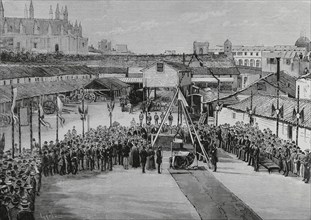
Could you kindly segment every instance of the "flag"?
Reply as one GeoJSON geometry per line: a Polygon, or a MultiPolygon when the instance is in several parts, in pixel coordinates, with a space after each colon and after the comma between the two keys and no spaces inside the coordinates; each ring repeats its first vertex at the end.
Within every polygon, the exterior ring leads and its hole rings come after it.
{"type": "Polygon", "coordinates": [[[293,119],[295,119],[297,115],[296,108],[294,108],[292,116],[293,119]]]}
{"type": "Polygon", "coordinates": [[[300,113],[300,120],[302,124],[304,121],[304,108],[303,108],[300,113]]]}
{"type": "Polygon", "coordinates": [[[0,159],[4,158],[3,157],[5,144],[5,135],[3,132],[2,137],[0,141],[0,159]]]}
{"type": "Polygon", "coordinates": [[[15,114],[14,111],[16,104],[17,92],[17,88],[13,88],[13,96],[11,109],[12,117],[13,121],[14,119],[14,124],[17,124],[18,122],[18,118],[15,114]]]}
{"type": "Polygon", "coordinates": [[[51,128],[52,128],[49,122],[45,121],[44,118],[44,112],[42,107],[40,103],[39,105],[40,111],[40,117],[39,121],[40,119],[40,124],[44,126],[44,127],[51,128]]]}
{"type": "Polygon", "coordinates": [[[63,104],[60,98],[57,96],[57,105],[59,113],[62,113],[63,105],[63,104]]]}
{"type": "Polygon", "coordinates": [[[183,104],[185,107],[189,107],[189,106],[186,100],[185,99],[184,95],[182,93],[180,89],[178,92],[178,100],[180,100],[183,104]]]}
{"type": "Polygon", "coordinates": [[[57,103],[58,113],[58,117],[60,120],[59,119],[61,127],[63,127],[63,126],[65,122],[65,120],[63,116],[62,115],[63,104],[60,98],[59,97],[58,95],[57,98],[57,103]]]}
{"type": "Polygon", "coordinates": [[[284,116],[284,109],[283,104],[282,106],[279,110],[279,114],[282,119],[284,116]]]}

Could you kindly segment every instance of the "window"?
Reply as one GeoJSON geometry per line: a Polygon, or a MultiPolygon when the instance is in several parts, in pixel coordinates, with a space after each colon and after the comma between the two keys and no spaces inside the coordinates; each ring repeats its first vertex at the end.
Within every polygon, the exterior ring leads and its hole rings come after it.
{"type": "Polygon", "coordinates": [[[20,79],[17,79],[17,83],[20,83],[20,79]]]}
{"type": "Polygon", "coordinates": [[[237,53],[236,52],[232,52],[232,55],[236,55],[237,53]]]}
{"type": "Polygon", "coordinates": [[[232,118],[235,119],[236,119],[236,113],[234,111],[232,114],[232,118]]]}
{"type": "Polygon", "coordinates": [[[253,56],[253,52],[251,52],[250,55],[253,56]]]}
{"type": "Polygon", "coordinates": [[[163,72],[164,66],[164,64],[162,63],[157,63],[157,72],[163,72]]]}
{"type": "Polygon", "coordinates": [[[259,56],[259,53],[257,51],[256,56],[259,56]]]}
{"type": "Polygon", "coordinates": [[[6,85],[6,81],[4,79],[3,84],[4,85],[6,85]]]}
{"type": "Polygon", "coordinates": [[[241,59],[239,59],[239,65],[242,66],[243,64],[243,60],[241,59]]]}
{"type": "Polygon", "coordinates": [[[232,75],[230,75],[230,78],[232,78],[232,75]]]}
{"type": "Polygon", "coordinates": [[[247,59],[245,59],[244,62],[244,66],[249,66],[249,63],[247,59]]]}
{"type": "Polygon", "coordinates": [[[31,82],[31,78],[28,78],[28,82],[30,83],[31,82]]]}
{"type": "Polygon", "coordinates": [[[287,58],[286,60],[286,64],[289,65],[291,64],[291,59],[287,58]]]}
{"type": "Polygon", "coordinates": [[[10,85],[12,85],[13,84],[13,80],[11,79],[10,81],[10,85]]]}
{"type": "Polygon", "coordinates": [[[37,48],[37,43],[34,43],[34,48],[37,48]]]}
{"type": "Polygon", "coordinates": [[[250,66],[253,67],[254,67],[254,60],[252,58],[250,61],[250,66]]]}
{"type": "Polygon", "coordinates": [[[244,54],[241,52],[237,52],[237,55],[242,56],[244,54]]]}
{"type": "Polygon", "coordinates": [[[247,52],[244,52],[244,55],[247,56],[247,52]]]}
{"type": "Polygon", "coordinates": [[[260,60],[256,60],[256,67],[260,67],[260,60]]]}

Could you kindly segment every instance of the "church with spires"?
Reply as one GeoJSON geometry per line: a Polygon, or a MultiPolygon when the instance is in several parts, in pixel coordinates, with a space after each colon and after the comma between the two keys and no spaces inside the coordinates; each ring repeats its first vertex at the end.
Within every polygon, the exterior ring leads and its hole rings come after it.
{"type": "Polygon", "coordinates": [[[8,17],[5,16],[5,9],[2,0],[0,0],[0,50],[5,50],[15,52],[51,53],[76,54],[88,54],[88,39],[82,36],[82,25],[76,21],[73,25],[68,19],[68,11],[67,6],[60,8],[58,3],[54,14],[53,11],[52,6],[50,6],[49,15],[48,19],[35,18],[35,12],[32,0],[30,0],[29,8],[25,4],[24,18],[8,17]]]}

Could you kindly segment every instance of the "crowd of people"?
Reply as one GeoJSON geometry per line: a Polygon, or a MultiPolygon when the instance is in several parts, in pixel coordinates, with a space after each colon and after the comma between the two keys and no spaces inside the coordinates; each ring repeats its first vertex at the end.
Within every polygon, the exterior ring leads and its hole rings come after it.
{"type": "MultiPolygon", "coordinates": [[[[115,165],[120,165],[126,169],[140,167],[143,173],[147,170],[157,170],[160,174],[163,155],[161,145],[155,149],[150,145],[150,134],[155,134],[159,127],[159,120],[163,120],[164,114],[154,116],[154,124],[151,124],[151,114],[147,114],[147,124],[142,125],[143,116],[142,112],[139,116],[139,123],[136,123],[134,117],[129,127],[119,125],[109,128],[105,126],[100,126],[95,129],[91,129],[83,135],[77,133],[75,127],[66,133],[63,140],[57,143],[52,142],[44,142],[42,148],[34,139],[31,152],[23,151],[15,158],[11,158],[6,155],[0,161],[0,219],[34,219],[35,199],[40,193],[42,175],[46,176],[76,174],[81,171],[90,170],[96,170],[100,172],[111,171],[115,165]]],[[[201,142],[216,172],[218,159],[217,154],[217,148],[221,148],[230,153],[236,154],[238,158],[253,166],[255,171],[259,171],[259,165],[269,160],[275,164],[284,175],[288,176],[289,172],[302,177],[304,182],[308,184],[310,177],[311,155],[308,149],[303,151],[292,142],[278,138],[268,129],[261,130],[256,126],[240,123],[233,126],[226,124],[218,126],[195,124],[201,142]]],[[[190,136],[186,127],[172,126],[173,117],[170,112],[169,124],[164,123],[163,132],[174,129],[184,141],[190,142],[190,136]]],[[[195,145],[197,153],[202,153],[197,140],[195,145]]]]}
{"type": "Polygon", "coordinates": [[[310,179],[311,155],[309,149],[303,150],[292,141],[280,139],[269,129],[260,130],[258,125],[253,126],[249,124],[238,123],[232,127],[228,124],[221,125],[217,127],[215,126],[201,125],[197,127],[203,144],[207,149],[211,144],[223,149],[228,152],[235,154],[240,159],[246,162],[248,165],[253,166],[255,171],[259,171],[259,164],[267,167],[269,172],[276,167],[285,177],[291,173],[299,177],[306,183],[308,183],[310,179]]]}
{"type": "Polygon", "coordinates": [[[41,182],[41,173],[42,169],[40,156],[24,153],[26,154],[21,154],[17,157],[13,159],[6,156],[0,160],[0,220],[30,220],[34,219],[35,204],[36,196],[40,196],[41,182]]]}

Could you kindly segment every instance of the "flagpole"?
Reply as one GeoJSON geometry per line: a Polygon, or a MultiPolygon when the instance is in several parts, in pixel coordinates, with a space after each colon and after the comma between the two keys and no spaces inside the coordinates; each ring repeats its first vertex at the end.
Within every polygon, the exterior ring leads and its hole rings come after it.
{"type": "Polygon", "coordinates": [[[59,113],[59,107],[58,98],[59,98],[57,93],[56,100],[57,105],[56,103],[57,107],[56,108],[56,143],[58,143],[59,139],[59,127],[58,123],[59,113]]]}
{"type": "Polygon", "coordinates": [[[20,156],[22,151],[21,150],[21,123],[20,110],[20,106],[18,109],[18,121],[19,135],[19,154],[20,156]]]}
{"type": "MultiPolygon", "coordinates": [[[[14,113],[13,111],[12,114],[12,120],[11,124],[12,128],[12,157],[14,160],[14,152],[15,154],[14,150],[15,152],[14,145],[15,141],[14,138],[15,134],[14,136],[15,129],[14,131],[14,119],[13,115],[14,113]]],[[[14,95],[13,86],[12,84],[11,88],[12,104],[13,107],[14,98],[14,95]]],[[[14,111],[14,109],[12,110],[14,111]]]]}
{"type": "Polygon", "coordinates": [[[30,123],[30,147],[32,153],[33,150],[32,142],[33,136],[33,124],[32,109],[32,101],[33,101],[31,97],[30,102],[30,109],[29,107],[30,115],[30,119],[29,117],[30,123]]]}
{"type": "Polygon", "coordinates": [[[38,141],[40,150],[41,152],[41,123],[40,119],[41,115],[41,111],[40,106],[41,102],[41,98],[39,95],[38,102],[38,141]]]}
{"type": "Polygon", "coordinates": [[[83,87],[82,101],[82,110],[83,114],[82,119],[82,136],[84,139],[84,131],[85,133],[84,128],[84,120],[85,116],[84,103],[84,89],[83,87]]]}
{"type": "Polygon", "coordinates": [[[298,147],[298,141],[299,131],[299,127],[300,111],[300,86],[298,86],[297,91],[297,116],[296,114],[297,119],[297,123],[296,134],[296,144],[298,147]]]}

